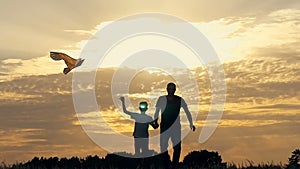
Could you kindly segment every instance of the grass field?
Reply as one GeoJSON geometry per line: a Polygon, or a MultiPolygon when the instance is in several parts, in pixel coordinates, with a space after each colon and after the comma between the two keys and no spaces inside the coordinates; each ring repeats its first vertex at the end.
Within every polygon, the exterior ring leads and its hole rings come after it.
{"type": "Polygon", "coordinates": [[[247,161],[246,163],[242,164],[238,164],[223,162],[221,156],[218,152],[211,152],[206,150],[196,151],[191,152],[185,156],[183,162],[181,162],[174,167],[170,161],[161,161],[161,155],[156,155],[152,157],[146,158],[134,158],[134,156],[125,152],[116,153],[112,154],[108,154],[104,157],[92,156],[88,156],[84,158],[73,157],[69,158],[64,158],[52,157],[48,158],[42,157],[34,157],[33,159],[23,163],[17,163],[9,165],[2,162],[0,166],[0,169],[157,169],[172,168],[170,167],[181,169],[300,169],[300,150],[296,149],[288,159],[289,162],[286,164],[279,164],[267,163],[255,164],[251,161],[247,161]],[[127,157],[121,156],[125,153],[127,157]]]}

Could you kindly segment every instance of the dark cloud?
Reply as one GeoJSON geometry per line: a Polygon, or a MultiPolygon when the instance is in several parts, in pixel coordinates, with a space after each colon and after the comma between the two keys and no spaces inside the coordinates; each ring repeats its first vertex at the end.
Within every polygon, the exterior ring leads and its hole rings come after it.
{"type": "MultiPolygon", "coordinates": [[[[276,161],[285,160],[287,156],[277,154],[279,150],[286,154],[291,152],[290,147],[297,146],[299,137],[299,122],[298,105],[299,99],[298,86],[300,86],[298,77],[299,67],[295,66],[290,67],[288,61],[276,59],[269,62],[265,60],[250,60],[224,64],[224,69],[226,73],[227,95],[226,107],[222,119],[227,125],[220,125],[214,135],[205,144],[201,145],[197,142],[202,125],[199,125],[196,133],[191,133],[184,141],[184,154],[189,150],[201,149],[205,148],[219,151],[225,159],[232,161],[250,159],[258,162],[267,160],[272,157],[276,161]],[[281,140],[285,140],[286,144],[280,145],[281,140]],[[265,157],[256,153],[265,152],[265,157]],[[287,101],[294,101],[288,104],[287,101]]],[[[1,152],[1,158],[11,161],[18,159],[29,159],[34,156],[57,155],[65,156],[70,155],[91,154],[99,152],[106,152],[96,146],[85,133],[79,124],[73,104],[72,93],[72,74],[67,75],[55,74],[56,75],[32,76],[22,77],[8,81],[0,82],[0,87],[2,96],[0,104],[1,108],[0,114],[1,128],[0,132],[1,152]],[[27,152],[25,156],[19,156],[19,152],[27,152]]],[[[166,85],[172,78],[166,75],[146,72],[140,72],[130,84],[130,94],[142,94],[155,89],[165,90],[166,85]]],[[[112,77],[116,69],[105,68],[97,72],[95,88],[98,103],[103,112],[109,112],[115,109],[110,93],[112,77]]],[[[201,99],[199,116],[196,121],[201,122],[206,118],[210,101],[210,83],[207,71],[201,67],[192,71],[200,88],[201,99]]],[[[108,122],[113,123],[115,127],[133,126],[132,121],[125,117],[121,119],[110,118],[108,122]]],[[[121,72],[125,74],[134,70],[125,69],[121,72]]],[[[133,106],[140,100],[133,98],[133,106]]],[[[150,132],[155,135],[158,131],[150,132]]],[[[131,132],[125,135],[131,136],[131,132]]],[[[190,84],[186,84],[187,89],[190,84]]]]}
{"type": "Polygon", "coordinates": [[[294,97],[299,99],[299,90],[300,82],[298,77],[299,75],[299,69],[295,60],[291,63],[283,59],[273,59],[267,60],[258,59],[254,60],[251,60],[235,62],[234,64],[225,64],[224,67],[226,73],[227,83],[227,102],[236,103],[240,101],[245,101],[247,100],[251,102],[255,101],[260,102],[267,99],[274,100],[294,97]]]}
{"type": "Polygon", "coordinates": [[[300,105],[296,104],[276,104],[274,105],[266,106],[262,106],[252,107],[252,109],[281,109],[285,110],[292,109],[300,109],[300,105]]]}
{"type": "Polygon", "coordinates": [[[272,46],[256,48],[253,49],[254,53],[252,56],[249,56],[250,59],[257,58],[264,59],[262,58],[271,59],[279,59],[285,61],[290,64],[294,64],[300,61],[300,52],[297,47],[300,45],[300,39],[298,39],[298,42],[286,43],[288,44],[278,46],[272,45],[272,46]]]}

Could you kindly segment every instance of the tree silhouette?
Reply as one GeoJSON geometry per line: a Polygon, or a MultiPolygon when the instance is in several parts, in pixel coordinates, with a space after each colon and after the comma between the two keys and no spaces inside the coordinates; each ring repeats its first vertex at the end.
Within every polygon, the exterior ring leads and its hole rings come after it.
{"type": "Polygon", "coordinates": [[[222,159],[218,152],[210,152],[206,150],[202,150],[200,151],[195,151],[191,152],[186,156],[184,157],[183,164],[188,166],[193,167],[197,166],[203,168],[226,168],[226,163],[222,163],[222,159]]]}
{"type": "Polygon", "coordinates": [[[286,167],[286,169],[300,169],[300,149],[297,149],[292,152],[292,156],[289,158],[289,162],[286,167]]]}
{"type": "Polygon", "coordinates": [[[95,169],[99,168],[104,165],[104,161],[101,157],[100,159],[97,155],[93,156],[87,156],[85,160],[85,161],[82,162],[82,168],[91,169],[95,169]]]}

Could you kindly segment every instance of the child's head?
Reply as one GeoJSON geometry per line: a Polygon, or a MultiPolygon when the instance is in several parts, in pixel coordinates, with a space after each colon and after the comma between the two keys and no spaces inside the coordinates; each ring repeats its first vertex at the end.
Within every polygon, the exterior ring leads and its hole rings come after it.
{"type": "Polygon", "coordinates": [[[148,108],[148,106],[147,102],[140,102],[139,104],[139,108],[141,112],[145,112],[148,108]]]}

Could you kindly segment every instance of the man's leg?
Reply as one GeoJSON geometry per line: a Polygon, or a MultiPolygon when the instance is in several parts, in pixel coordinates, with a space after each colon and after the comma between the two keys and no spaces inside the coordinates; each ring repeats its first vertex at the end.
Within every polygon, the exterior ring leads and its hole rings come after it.
{"type": "Polygon", "coordinates": [[[170,136],[168,132],[161,132],[160,137],[160,143],[161,155],[163,163],[165,168],[169,168],[170,162],[169,164],[170,160],[168,152],[168,141],[170,137],[170,136]]]}
{"type": "Polygon", "coordinates": [[[168,149],[168,144],[169,136],[166,135],[166,133],[162,133],[160,136],[160,147],[161,153],[168,152],[167,147],[168,149]]]}
{"type": "Polygon", "coordinates": [[[181,142],[178,143],[178,144],[173,147],[174,153],[173,151],[173,156],[172,163],[176,165],[179,163],[180,156],[181,152],[181,142]]]}
{"type": "Polygon", "coordinates": [[[171,139],[174,152],[173,153],[172,163],[175,165],[177,165],[179,162],[181,151],[181,131],[180,127],[175,126],[177,127],[172,131],[171,139]]]}

